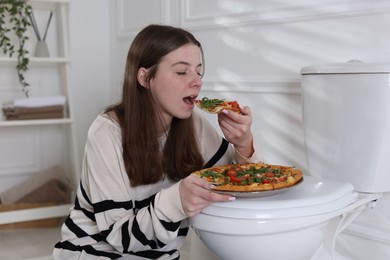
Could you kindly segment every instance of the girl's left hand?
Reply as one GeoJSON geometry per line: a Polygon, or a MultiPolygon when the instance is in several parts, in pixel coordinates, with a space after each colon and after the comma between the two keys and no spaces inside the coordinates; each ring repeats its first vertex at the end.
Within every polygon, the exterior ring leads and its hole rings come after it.
{"type": "Polygon", "coordinates": [[[198,177],[192,174],[191,174],[180,182],[179,191],[181,201],[183,210],[188,217],[192,217],[198,214],[201,210],[209,205],[214,202],[231,201],[235,199],[229,195],[219,194],[212,191],[212,187],[210,183],[205,180],[198,177]]]}
{"type": "Polygon", "coordinates": [[[236,113],[228,110],[223,110],[222,113],[218,114],[218,123],[225,137],[229,142],[233,144],[238,152],[244,156],[249,157],[253,154],[253,136],[251,130],[252,120],[252,116],[250,108],[245,106],[245,107],[240,106],[241,114],[236,113]]]}

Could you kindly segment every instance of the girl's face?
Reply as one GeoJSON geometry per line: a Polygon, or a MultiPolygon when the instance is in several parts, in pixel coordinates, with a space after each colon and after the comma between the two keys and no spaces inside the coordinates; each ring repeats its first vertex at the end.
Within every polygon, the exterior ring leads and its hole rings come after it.
{"type": "Polygon", "coordinates": [[[152,94],[157,106],[163,117],[166,125],[163,127],[169,127],[173,117],[181,119],[189,118],[194,107],[194,102],[198,95],[202,85],[201,75],[202,71],[201,51],[199,47],[193,44],[187,44],[167,54],[158,65],[157,71],[155,77],[148,82],[147,84],[152,94]]]}

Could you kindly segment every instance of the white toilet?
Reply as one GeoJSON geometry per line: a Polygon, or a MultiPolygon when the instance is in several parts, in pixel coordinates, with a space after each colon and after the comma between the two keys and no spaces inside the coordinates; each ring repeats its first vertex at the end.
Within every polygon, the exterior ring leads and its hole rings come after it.
{"type": "Polygon", "coordinates": [[[373,207],[376,201],[386,192],[390,192],[390,162],[387,158],[390,154],[390,64],[369,64],[358,62],[345,63],[306,67],[301,70],[302,78],[303,119],[308,171],[304,177],[304,181],[296,186],[279,193],[260,197],[238,197],[234,202],[213,204],[191,219],[192,227],[207,247],[223,260],[287,260],[332,259],[334,255],[334,245],[337,234],[344,230],[358,214],[368,207],[373,207]]]}

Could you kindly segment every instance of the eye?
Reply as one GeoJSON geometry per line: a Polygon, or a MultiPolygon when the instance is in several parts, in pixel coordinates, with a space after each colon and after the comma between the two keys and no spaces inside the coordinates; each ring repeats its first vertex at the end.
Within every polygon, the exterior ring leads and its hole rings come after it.
{"type": "Polygon", "coordinates": [[[179,75],[186,75],[188,73],[185,71],[183,72],[175,72],[179,75]]]}

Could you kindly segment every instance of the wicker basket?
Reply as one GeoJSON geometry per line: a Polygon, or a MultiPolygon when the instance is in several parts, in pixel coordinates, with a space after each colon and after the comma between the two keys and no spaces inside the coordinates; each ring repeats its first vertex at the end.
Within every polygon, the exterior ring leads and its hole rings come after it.
{"type": "MultiPolygon", "coordinates": [[[[59,205],[70,204],[71,190],[69,186],[66,182],[55,177],[55,173],[61,177],[61,169],[55,167],[37,176],[35,176],[13,187],[9,190],[1,194],[0,213],[4,212],[21,210],[59,205]]],[[[56,227],[62,224],[65,218],[66,217],[55,217],[53,218],[35,220],[29,220],[24,222],[20,222],[7,224],[0,224],[0,229],[34,228],[45,228],[56,227]]]]}

